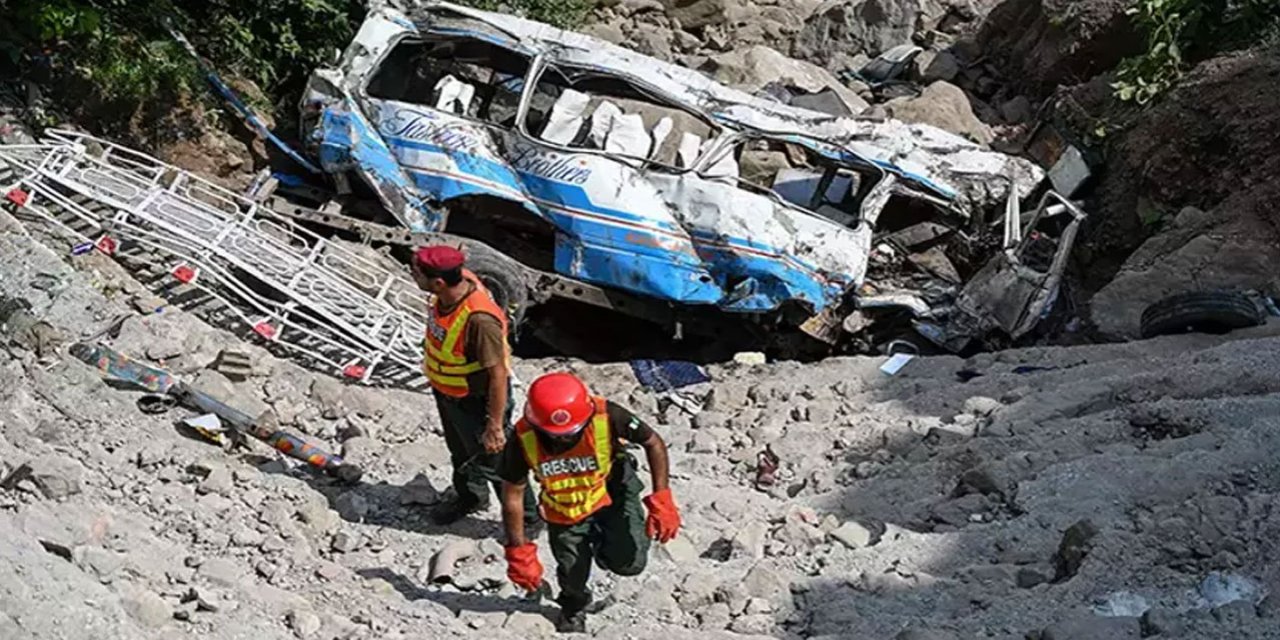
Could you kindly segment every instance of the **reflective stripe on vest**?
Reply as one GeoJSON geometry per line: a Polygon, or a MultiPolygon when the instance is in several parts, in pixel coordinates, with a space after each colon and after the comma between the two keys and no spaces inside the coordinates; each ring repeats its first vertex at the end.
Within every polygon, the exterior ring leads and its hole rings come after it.
{"type": "Polygon", "coordinates": [[[570,525],[580,522],[602,508],[612,504],[607,489],[607,481],[611,470],[613,455],[606,401],[602,398],[594,398],[595,410],[589,428],[572,448],[560,454],[550,454],[541,448],[535,429],[524,420],[518,421],[516,429],[525,458],[542,488],[540,501],[544,519],[551,523],[570,525]]]}
{"type": "MultiPolygon", "coordinates": [[[[449,314],[440,316],[435,302],[429,305],[427,327],[423,342],[424,348],[423,372],[435,390],[452,397],[466,397],[470,391],[467,376],[481,371],[484,367],[478,362],[468,362],[466,358],[466,326],[471,315],[478,312],[491,314],[500,321],[505,338],[507,327],[505,315],[493,300],[489,292],[472,272],[463,269],[463,278],[473,284],[474,290],[449,314]]],[[[509,360],[510,354],[508,348],[506,355],[509,360]]]]}

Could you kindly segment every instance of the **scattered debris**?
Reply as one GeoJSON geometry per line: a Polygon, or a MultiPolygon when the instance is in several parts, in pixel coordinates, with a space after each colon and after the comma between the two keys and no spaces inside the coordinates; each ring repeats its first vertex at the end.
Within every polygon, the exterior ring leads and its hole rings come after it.
{"type": "Polygon", "coordinates": [[[232,381],[244,381],[252,374],[252,364],[249,355],[241,351],[233,350],[223,350],[219,354],[212,367],[232,381]]]}
{"type": "Polygon", "coordinates": [[[693,363],[676,361],[632,360],[630,364],[639,384],[645,388],[660,393],[665,393],[684,387],[709,382],[711,378],[702,367],[693,363]]]}
{"type": "Polygon", "coordinates": [[[779,469],[780,459],[776,453],[774,453],[770,445],[766,445],[765,449],[758,454],[757,459],[757,465],[755,483],[756,488],[760,489],[773,486],[777,483],[777,479],[776,475],[779,469]]]}
{"type": "Polygon", "coordinates": [[[1080,147],[1068,141],[1058,128],[1047,122],[1040,122],[1032,133],[1027,144],[1026,152],[1042,166],[1048,168],[1050,181],[1056,191],[1068,198],[1073,197],[1091,177],[1091,169],[1080,147]]]}
{"type": "Polygon", "coordinates": [[[898,374],[904,367],[916,357],[913,353],[897,353],[890,357],[885,363],[880,366],[880,371],[887,375],[893,376],[898,374]]]}
{"type": "Polygon", "coordinates": [[[1262,324],[1266,318],[1265,307],[1253,296],[1244,293],[1209,291],[1197,291],[1172,295],[1154,303],[1142,312],[1140,333],[1143,338],[1190,332],[1197,332],[1218,334],[1262,324]]]}
{"type": "Polygon", "coordinates": [[[133,361],[105,346],[77,343],[69,349],[72,355],[100,371],[108,379],[155,393],[169,395],[186,406],[211,413],[215,419],[198,419],[195,426],[200,432],[209,434],[214,442],[223,444],[225,434],[237,439],[249,434],[288,456],[303,461],[317,469],[350,483],[357,482],[362,474],[359,468],[344,462],[342,458],[329,453],[293,435],[269,426],[275,420],[270,414],[254,419],[191,387],[163,371],[133,361]]]}
{"type": "Polygon", "coordinates": [[[432,556],[427,577],[429,582],[435,584],[441,584],[451,582],[454,577],[453,573],[457,564],[462,561],[470,558],[477,553],[476,542],[469,540],[462,540],[449,543],[432,556]]]}

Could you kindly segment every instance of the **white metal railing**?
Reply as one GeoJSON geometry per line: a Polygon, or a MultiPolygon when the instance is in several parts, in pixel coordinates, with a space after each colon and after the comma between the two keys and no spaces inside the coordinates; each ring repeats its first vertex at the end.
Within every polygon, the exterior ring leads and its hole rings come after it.
{"type": "Polygon", "coordinates": [[[84,134],[51,130],[42,144],[0,146],[0,159],[10,165],[26,198],[24,207],[48,221],[89,241],[106,234],[164,253],[174,260],[173,268],[184,265],[195,270],[197,277],[186,282],[224,303],[243,321],[269,340],[290,347],[368,383],[377,367],[395,367],[395,378],[417,376],[422,358],[420,343],[425,323],[423,297],[407,277],[305,229],[256,202],[140,152],[84,134]],[[94,206],[80,202],[87,197],[94,206]]]}

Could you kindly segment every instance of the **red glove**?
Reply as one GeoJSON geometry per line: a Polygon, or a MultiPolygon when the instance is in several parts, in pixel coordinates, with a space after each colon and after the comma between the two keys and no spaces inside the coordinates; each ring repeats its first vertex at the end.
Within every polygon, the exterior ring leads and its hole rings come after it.
{"type": "Polygon", "coordinates": [[[680,516],[672,496],[670,489],[665,489],[646,497],[643,501],[648,510],[648,516],[646,522],[646,533],[649,538],[665,543],[675,538],[681,524],[680,516]]]}
{"type": "Polygon", "coordinates": [[[542,582],[543,568],[538,558],[536,545],[532,542],[519,546],[505,548],[505,556],[508,563],[507,577],[515,584],[530,592],[536,591],[540,587],[542,582]]]}

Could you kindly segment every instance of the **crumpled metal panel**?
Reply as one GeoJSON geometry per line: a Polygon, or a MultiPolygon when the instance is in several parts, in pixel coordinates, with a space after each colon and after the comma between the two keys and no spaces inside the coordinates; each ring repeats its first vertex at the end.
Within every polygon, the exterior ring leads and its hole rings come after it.
{"type": "Polygon", "coordinates": [[[411,230],[417,232],[437,231],[445,224],[443,215],[432,209],[420,195],[420,186],[414,183],[383,140],[353,106],[348,102],[342,105],[326,108],[322,113],[320,125],[312,138],[321,164],[325,171],[332,173],[354,172],[361,176],[373,189],[386,209],[411,230]]]}

